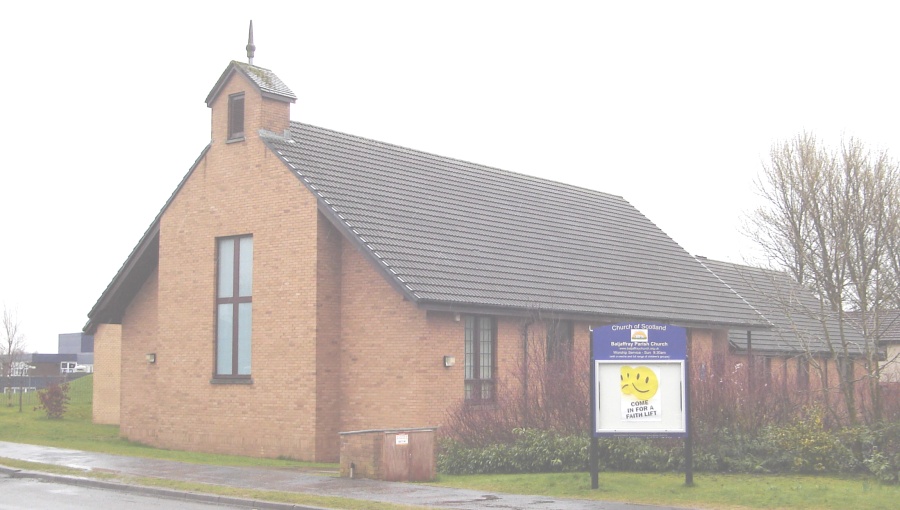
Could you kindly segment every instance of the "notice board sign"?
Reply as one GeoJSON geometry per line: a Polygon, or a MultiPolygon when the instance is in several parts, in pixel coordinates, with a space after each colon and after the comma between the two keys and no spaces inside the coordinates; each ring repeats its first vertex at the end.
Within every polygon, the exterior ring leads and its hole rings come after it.
{"type": "Polygon", "coordinates": [[[687,329],[667,324],[636,322],[621,323],[593,329],[591,334],[593,386],[592,418],[595,437],[608,436],[636,436],[683,437],[687,435],[688,411],[686,403],[687,382],[686,377],[687,329]]]}

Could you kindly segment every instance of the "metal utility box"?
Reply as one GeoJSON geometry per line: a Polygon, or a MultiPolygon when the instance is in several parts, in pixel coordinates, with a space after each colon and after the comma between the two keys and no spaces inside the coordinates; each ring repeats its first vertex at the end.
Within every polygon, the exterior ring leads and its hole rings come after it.
{"type": "Polygon", "coordinates": [[[410,429],[370,430],[346,432],[341,432],[340,459],[340,473],[342,477],[357,478],[368,478],[389,481],[418,482],[435,480],[436,476],[436,443],[435,436],[436,428],[418,428],[410,429]]]}

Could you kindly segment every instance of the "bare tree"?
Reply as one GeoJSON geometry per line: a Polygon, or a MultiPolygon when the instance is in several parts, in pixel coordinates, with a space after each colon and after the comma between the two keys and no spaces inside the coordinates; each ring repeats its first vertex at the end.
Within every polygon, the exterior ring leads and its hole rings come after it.
{"type": "Polygon", "coordinates": [[[886,192],[885,199],[885,234],[883,241],[888,261],[889,270],[888,272],[892,279],[885,282],[893,290],[887,292],[892,306],[896,309],[900,309],[900,190],[895,187],[886,192]]]}
{"type": "MultiPolygon", "coordinates": [[[[0,345],[0,360],[2,360],[3,371],[3,375],[6,379],[8,388],[18,362],[21,360],[25,344],[24,336],[20,331],[20,325],[17,312],[8,308],[4,305],[2,320],[2,345],[0,345]]],[[[8,406],[12,405],[11,397],[13,393],[7,392],[8,400],[8,406]]]]}
{"type": "Polygon", "coordinates": [[[879,352],[876,335],[868,334],[866,345],[855,345],[848,340],[845,329],[878,322],[875,318],[885,310],[898,304],[898,230],[900,211],[900,172],[896,163],[884,152],[872,153],[856,140],[850,140],[836,152],[820,146],[814,136],[805,132],[792,140],[773,145],[770,163],[765,165],[757,184],[764,203],[751,218],[750,234],[763,248],[775,265],[786,270],[799,282],[813,291],[819,297],[819,310],[813,312],[824,323],[827,316],[836,317],[840,326],[836,335],[824,327],[822,333],[833,360],[838,366],[839,387],[851,423],[857,420],[859,408],[854,387],[858,379],[850,368],[852,358],[861,356],[865,358],[866,380],[875,420],[880,419],[879,352]],[[846,312],[854,312],[861,320],[852,319],[846,312]]]}

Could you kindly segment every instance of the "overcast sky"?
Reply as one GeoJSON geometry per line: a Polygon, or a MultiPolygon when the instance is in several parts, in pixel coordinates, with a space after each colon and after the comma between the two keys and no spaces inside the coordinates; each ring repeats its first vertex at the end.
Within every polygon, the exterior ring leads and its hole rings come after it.
{"type": "Polygon", "coordinates": [[[756,258],[753,246],[741,233],[743,218],[758,204],[753,183],[773,143],[809,130],[834,147],[853,135],[872,148],[900,155],[900,98],[897,69],[900,34],[897,8],[862,2],[564,2],[301,2],[5,2],[0,9],[0,37],[6,63],[0,81],[0,243],[0,302],[17,311],[29,351],[56,352],[58,333],[81,331],[89,311],[211,137],[206,96],[231,60],[246,61],[247,22],[254,20],[257,65],[273,70],[297,95],[291,119],[373,139],[620,195],[632,203],[690,253],[741,263],[756,258]]]}

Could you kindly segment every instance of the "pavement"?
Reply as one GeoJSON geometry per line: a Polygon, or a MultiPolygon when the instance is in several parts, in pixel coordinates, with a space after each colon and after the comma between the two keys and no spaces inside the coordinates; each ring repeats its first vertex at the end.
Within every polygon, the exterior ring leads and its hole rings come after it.
{"type": "Polygon", "coordinates": [[[332,473],[300,472],[292,469],[203,465],[171,461],[123,456],[0,441],[0,475],[34,478],[65,483],[181,499],[204,501],[214,504],[243,506],[256,509],[299,509],[321,510],[317,507],[268,502],[143,486],[94,478],[51,474],[3,467],[3,458],[74,468],[85,472],[108,473],[137,477],[147,477],[260,490],[291,492],[442,509],[469,510],[505,509],[578,510],[676,510],[676,508],[623,503],[498,493],[440,487],[421,483],[386,482],[374,480],[341,478],[332,473]]]}

